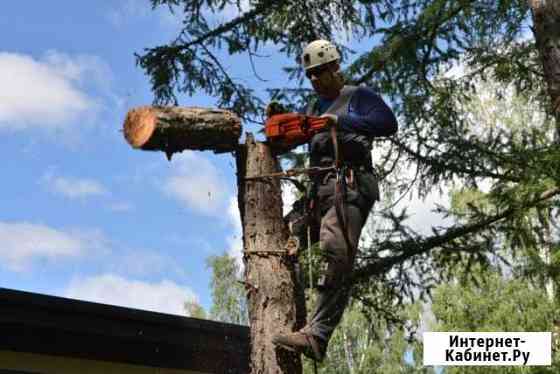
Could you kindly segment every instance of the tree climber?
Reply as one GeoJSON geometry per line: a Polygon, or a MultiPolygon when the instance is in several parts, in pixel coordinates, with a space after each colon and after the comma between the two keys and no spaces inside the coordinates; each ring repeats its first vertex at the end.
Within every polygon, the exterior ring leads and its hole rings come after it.
{"type": "MultiPolygon", "coordinates": [[[[339,166],[334,170],[312,176],[311,199],[315,218],[320,225],[319,234],[319,246],[327,267],[317,284],[318,296],[316,306],[305,327],[293,333],[275,335],[272,340],[275,345],[288,350],[300,352],[317,361],[323,361],[330,337],[341,319],[349,298],[349,288],[346,283],[353,268],[361,230],[375,201],[379,200],[378,182],[372,164],[371,153],[373,137],[388,136],[397,132],[397,121],[392,111],[378,94],[369,88],[346,85],[340,69],[340,55],[333,44],[324,40],[315,40],[304,49],[301,59],[305,73],[318,97],[307,104],[306,114],[327,118],[331,131],[318,132],[309,141],[310,167],[339,166]]],[[[271,114],[270,104],[267,113],[271,114]]]]}

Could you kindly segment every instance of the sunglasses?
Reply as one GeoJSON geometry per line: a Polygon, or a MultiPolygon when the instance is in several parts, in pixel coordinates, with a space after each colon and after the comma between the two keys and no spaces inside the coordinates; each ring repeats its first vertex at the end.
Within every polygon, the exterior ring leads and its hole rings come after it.
{"type": "Polygon", "coordinates": [[[326,66],[320,66],[310,69],[305,72],[305,74],[308,79],[312,79],[312,77],[316,77],[317,78],[319,77],[327,71],[330,71],[330,66],[328,65],[324,65],[326,66]]]}

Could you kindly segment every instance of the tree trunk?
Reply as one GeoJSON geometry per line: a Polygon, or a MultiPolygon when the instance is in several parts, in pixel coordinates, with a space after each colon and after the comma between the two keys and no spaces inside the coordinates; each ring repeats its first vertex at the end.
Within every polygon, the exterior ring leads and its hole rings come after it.
{"type": "Polygon", "coordinates": [[[146,150],[159,150],[165,152],[169,160],[173,153],[182,151],[186,149],[199,150],[212,150],[216,153],[232,151],[236,149],[241,132],[241,126],[239,118],[229,111],[223,110],[192,107],[188,108],[180,107],[152,107],[147,106],[134,109],[128,112],[124,124],[124,135],[127,142],[135,148],[146,150]]]}
{"type": "MultiPolygon", "coordinates": [[[[545,79],[552,105],[552,112],[556,122],[556,132],[555,140],[557,144],[560,143],[560,1],[556,0],[529,0],[529,5],[532,11],[533,22],[533,26],[537,47],[541,57],[545,79]]],[[[558,332],[559,332],[560,321],[556,318],[553,322],[553,346],[557,350],[560,340],[558,332]]],[[[553,300],[557,294],[553,292],[559,288],[550,280],[546,285],[547,293],[553,300]]],[[[546,254],[546,261],[555,255],[552,247],[545,246],[543,250],[550,250],[546,254]]]]}
{"type": "Polygon", "coordinates": [[[285,252],[286,233],[282,215],[282,202],[280,181],[276,179],[261,179],[245,180],[246,176],[254,176],[278,171],[277,162],[266,145],[254,141],[252,135],[248,134],[245,147],[241,147],[237,154],[238,178],[238,201],[241,214],[243,230],[245,272],[251,335],[251,374],[270,374],[274,373],[297,374],[302,372],[301,360],[299,356],[274,347],[270,340],[274,334],[290,332],[299,329],[303,322],[296,306],[298,284],[295,277],[294,264],[285,252]]]}
{"type": "Polygon", "coordinates": [[[547,83],[549,95],[551,99],[553,114],[556,120],[557,138],[560,142],[560,2],[557,0],[528,0],[532,11],[535,38],[541,57],[544,69],[545,79],[547,83]]]}

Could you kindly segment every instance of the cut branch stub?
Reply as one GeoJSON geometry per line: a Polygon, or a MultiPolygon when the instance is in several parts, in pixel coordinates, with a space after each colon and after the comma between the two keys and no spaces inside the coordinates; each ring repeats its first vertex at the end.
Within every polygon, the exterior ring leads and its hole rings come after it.
{"type": "Polygon", "coordinates": [[[145,106],[130,110],[127,115],[123,127],[125,139],[132,147],[144,150],[157,150],[165,152],[169,157],[174,153],[188,149],[193,150],[211,150],[217,153],[230,152],[237,148],[241,131],[241,120],[233,113],[225,110],[195,107],[167,107],[145,106]]]}

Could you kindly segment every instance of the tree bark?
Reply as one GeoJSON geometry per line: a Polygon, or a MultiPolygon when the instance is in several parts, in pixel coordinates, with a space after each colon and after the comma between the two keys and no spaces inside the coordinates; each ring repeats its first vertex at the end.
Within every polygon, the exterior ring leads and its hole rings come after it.
{"type": "Polygon", "coordinates": [[[281,373],[298,374],[302,372],[300,356],[275,348],[271,342],[273,334],[290,332],[299,329],[305,321],[296,305],[298,298],[297,282],[294,269],[294,264],[286,252],[284,245],[287,238],[282,213],[282,202],[280,181],[276,179],[256,179],[248,180],[244,178],[278,171],[277,162],[266,145],[254,141],[252,135],[248,134],[245,146],[239,149],[237,155],[238,177],[238,201],[242,219],[246,286],[248,294],[248,303],[251,337],[251,374],[264,374],[281,373]]]}
{"type": "MultiPolygon", "coordinates": [[[[538,50],[539,50],[543,66],[544,75],[552,105],[552,113],[556,122],[556,131],[555,138],[556,144],[560,144],[560,1],[556,0],[528,0],[532,12],[533,24],[533,29],[538,50]]],[[[558,348],[559,341],[558,334],[559,321],[554,319],[552,328],[553,334],[553,347],[558,348]]],[[[556,295],[554,291],[559,287],[550,280],[546,285],[546,289],[549,296],[553,301],[556,295]]],[[[546,262],[555,255],[552,248],[548,248],[547,244],[543,243],[543,247],[546,262]]],[[[550,234],[546,232],[547,238],[550,234]]]]}
{"type": "Polygon", "coordinates": [[[144,150],[159,150],[165,152],[169,160],[173,153],[182,151],[186,149],[197,150],[212,150],[216,153],[228,152],[236,149],[241,132],[241,123],[239,118],[229,111],[216,109],[189,107],[151,107],[147,106],[134,109],[128,112],[124,124],[124,137],[132,147],[144,150]]]}
{"type": "Polygon", "coordinates": [[[529,0],[529,5],[532,11],[535,38],[542,60],[546,82],[548,87],[548,92],[551,99],[552,107],[552,111],[556,121],[557,136],[557,140],[560,141],[560,2],[557,0],[529,0]]]}

